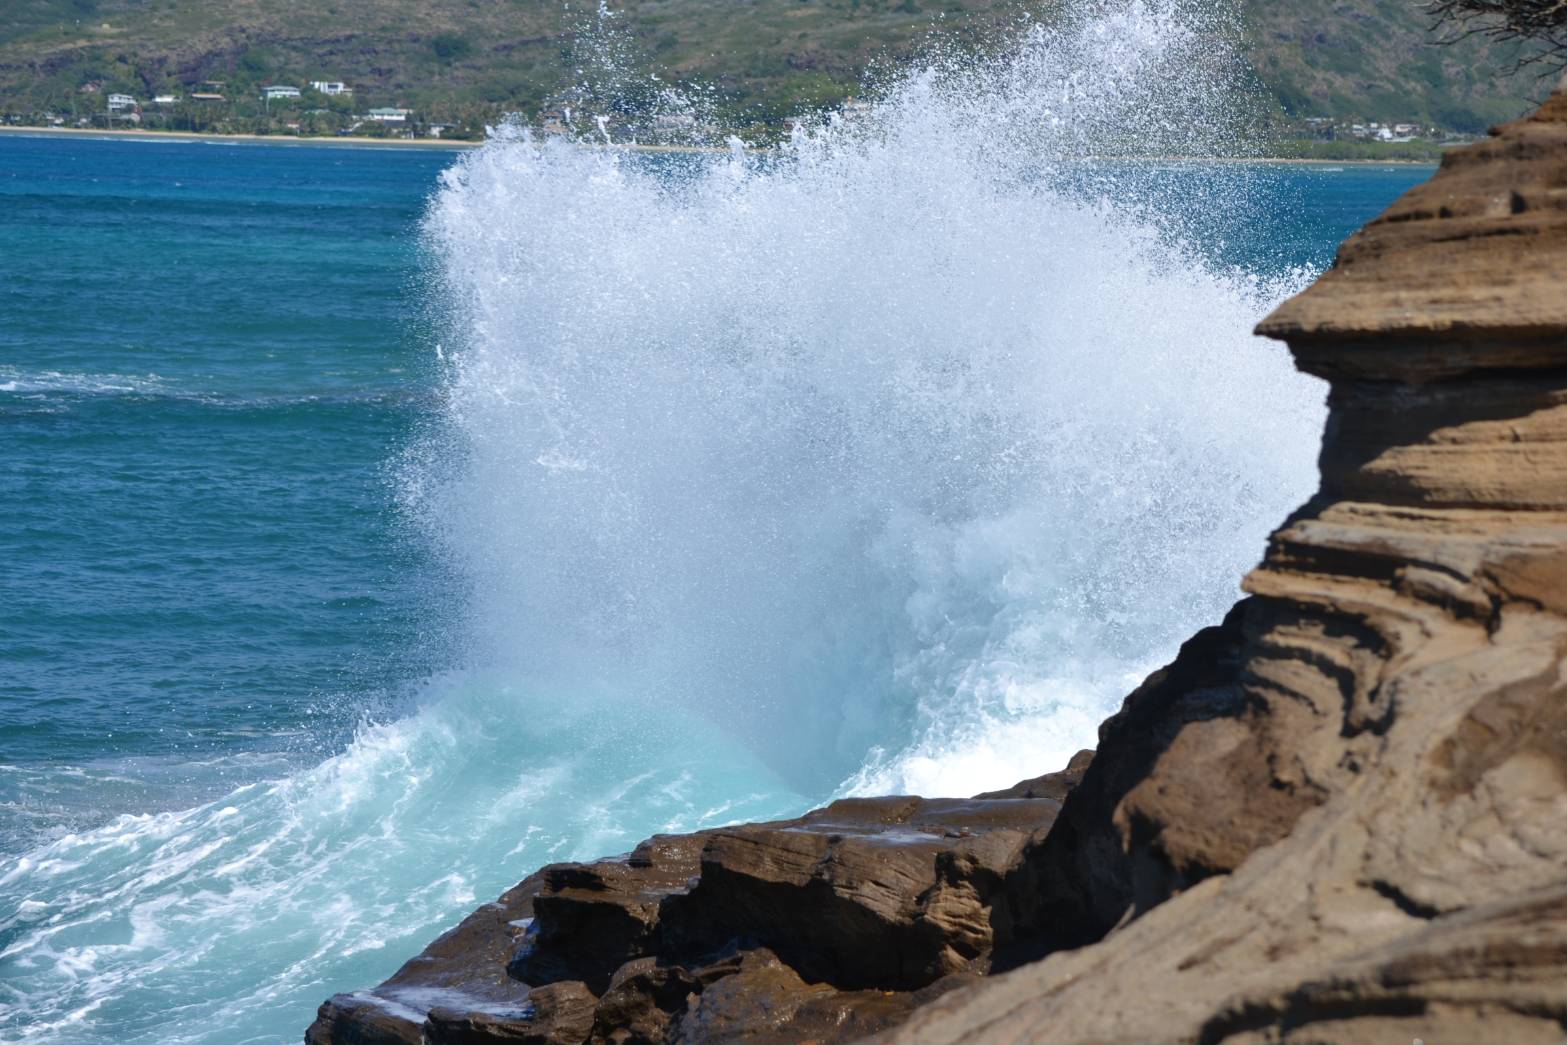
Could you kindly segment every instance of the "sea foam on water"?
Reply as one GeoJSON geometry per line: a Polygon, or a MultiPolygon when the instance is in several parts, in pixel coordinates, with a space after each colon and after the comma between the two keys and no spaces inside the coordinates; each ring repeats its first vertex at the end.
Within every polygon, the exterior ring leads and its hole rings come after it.
{"type": "Polygon", "coordinates": [[[451,169],[426,221],[448,323],[443,422],[401,465],[407,507],[466,580],[465,670],[429,681],[418,712],[371,728],[326,763],[188,810],[122,818],[0,865],[0,1031],[46,1042],[295,1041],[325,995],[379,981],[443,927],[546,861],[623,851],[646,833],[791,814],[846,790],[966,794],[1060,767],[1141,674],[1228,605],[1272,522],[1310,493],[1321,393],[1248,330],[1290,286],[1219,267],[1207,245],[1246,213],[1246,175],[1239,167],[1182,168],[1146,159],[1218,151],[1238,130],[1227,106],[1236,86],[1220,26],[1154,5],[1130,2],[1029,32],[1012,56],[977,65],[949,58],[883,86],[867,117],[800,130],[782,150],[664,158],[507,132],[451,169]]]}

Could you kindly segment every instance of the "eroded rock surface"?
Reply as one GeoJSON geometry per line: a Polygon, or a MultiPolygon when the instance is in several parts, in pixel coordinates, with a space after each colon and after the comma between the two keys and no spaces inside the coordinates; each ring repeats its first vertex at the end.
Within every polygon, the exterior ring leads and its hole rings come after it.
{"type": "Polygon", "coordinates": [[[1343,245],[1335,268],[1261,325],[1330,386],[1319,493],[1273,534],[1264,562],[1246,578],[1247,598],[1135,691],[1101,729],[1099,750],[1064,773],[968,800],[877,799],[841,802],[797,820],[652,840],[623,860],[547,868],[445,936],[380,988],[329,1000],[308,1037],[313,1042],[845,1040],[879,1034],[889,1041],[1530,1043],[1567,1041],[1567,93],[1558,92],[1540,112],[1448,157],[1441,172],[1343,245]]]}

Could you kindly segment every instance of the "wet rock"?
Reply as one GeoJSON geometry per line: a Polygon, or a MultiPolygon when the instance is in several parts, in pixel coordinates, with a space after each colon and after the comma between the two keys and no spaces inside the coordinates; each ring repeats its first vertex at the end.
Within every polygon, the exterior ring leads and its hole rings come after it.
{"type": "Polygon", "coordinates": [[[732,972],[709,985],[682,1016],[671,1037],[681,1042],[712,1042],[747,1038],[777,1041],[811,1041],[850,1040],[890,1027],[905,1018],[917,1003],[912,994],[874,990],[841,992],[823,983],[809,984],[790,967],[765,948],[745,952],[734,964],[732,972]]]}
{"type": "Polygon", "coordinates": [[[694,973],[680,966],[662,965],[651,957],[628,963],[616,972],[609,988],[596,1009],[592,1040],[596,1042],[651,1042],[667,1040],[674,1022],[705,985],[694,973]]]}
{"type": "Polygon", "coordinates": [[[658,951],[660,908],[667,896],[686,890],[699,868],[699,855],[706,839],[703,835],[685,836],[658,836],[640,845],[626,859],[554,865],[541,870],[542,886],[533,902],[535,920],[508,971],[517,979],[534,985],[579,979],[598,995],[607,990],[612,974],[625,963],[658,951]]]}
{"type": "Polygon", "coordinates": [[[578,1045],[590,1035],[597,998],[580,982],[564,981],[528,990],[525,1004],[520,1009],[508,1010],[437,1007],[429,1011],[424,1028],[426,1045],[487,1045],[503,1043],[522,1045],[578,1045]]]}
{"type": "Polygon", "coordinates": [[[920,798],[845,799],[790,823],[739,826],[713,831],[701,853],[701,875],[691,891],[670,897],[663,913],[667,951],[687,961],[734,944],[766,946],[805,978],[848,989],[916,990],[949,973],[983,966],[996,946],[1010,941],[1011,914],[994,902],[1025,845],[1049,827],[1061,805],[1056,799],[925,799],[920,798]]]}
{"type": "Polygon", "coordinates": [[[1081,755],[1068,772],[1035,779],[990,799],[847,799],[794,820],[650,839],[624,858],[546,867],[492,906],[481,910],[378,988],[329,1000],[308,1035],[309,1042],[647,1042],[750,1035],[745,1021],[764,1018],[778,1040],[843,1040],[886,1028],[969,973],[987,969],[993,952],[1011,940],[1014,921],[1002,887],[1028,846],[1043,837],[1088,759],[1081,755]]]}
{"type": "Polygon", "coordinates": [[[527,987],[505,974],[505,965],[531,921],[533,899],[543,887],[542,878],[535,874],[504,894],[495,902],[479,908],[398,970],[392,977],[374,989],[336,995],[321,1006],[316,1020],[305,1033],[306,1045],[422,1045],[425,1020],[432,1007],[471,1011],[518,1010],[527,1003],[527,987]]]}

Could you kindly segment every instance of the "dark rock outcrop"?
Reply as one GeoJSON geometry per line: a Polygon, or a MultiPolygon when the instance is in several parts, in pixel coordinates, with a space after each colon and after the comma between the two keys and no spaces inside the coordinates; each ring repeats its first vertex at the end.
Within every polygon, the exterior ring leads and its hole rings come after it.
{"type": "Polygon", "coordinates": [[[996,956],[1017,945],[1018,925],[1004,888],[1028,849],[1041,841],[1092,756],[1085,751],[1067,770],[976,799],[847,799],[793,820],[653,838],[620,859],[549,865],[451,931],[378,988],[330,999],[305,1037],[313,1045],[506,1042],[557,1043],[703,1040],[764,1034],[777,1040],[821,1040],[865,1035],[889,1028],[925,1002],[989,969],[996,956]]]}
{"type": "Polygon", "coordinates": [[[1196,635],[1101,727],[1099,750],[1064,773],[970,800],[877,799],[841,802],[797,820],[653,840],[623,860],[547,868],[454,930],[380,988],[329,1000],[309,1034],[311,1042],[805,1040],[1143,1042],[1555,1042],[1567,1040],[1567,94],[1560,90],[1539,112],[1448,158],[1439,174],[1344,244],[1334,269],[1263,323],[1260,332],[1287,340],[1301,368],[1330,382],[1319,492],[1277,530],[1241,601],[1221,623],[1196,635]]]}
{"type": "MultiPolygon", "coordinates": [[[[533,915],[533,901],[543,886],[542,875],[534,875],[472,914],[408,962],[387,981],[372,990],[337,995],[323,1004],[305,1039],[315,1045],[422,1045],[425,1020],[431,1010],[498,1017],[525,1013],[533,1003],[527,986],[506,975],[506,967],[533,915]]],[[[450,1041],[474,1040],[451,1036],[450,1041]]]]}

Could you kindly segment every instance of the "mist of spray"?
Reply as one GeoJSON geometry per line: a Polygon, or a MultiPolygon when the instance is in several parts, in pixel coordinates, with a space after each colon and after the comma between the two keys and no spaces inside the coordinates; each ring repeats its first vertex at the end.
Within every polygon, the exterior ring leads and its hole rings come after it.
{"type": "Polygon", "coordinates": [[[1006,61],[980,66],[950,58],[885,87],[869,116],[796,131],[781,153],[654,162],[619,149],[590,150],[513,131],[453,168],[429,221],[456,320],[446,437],[414,472],[416,508],[471,582],[473,656],[523,678],[542,708],[589,691],[703,712],[809,792],[831,786],[963,793],[1057,766],[1136,680],[1193,628],[1222,615],[1267,529],[1309,490],[1319,394],[1248,329],[1292,285],[1214,269],[1190,244],[1245,195],[1244,172],[1212,173],[1200,183],[1125,155],[1212,153],[1239,131],[1224,102],[1237,94],[1220,33],[1136,2],[1050,30],[1035,28],[1006,61]]]}

